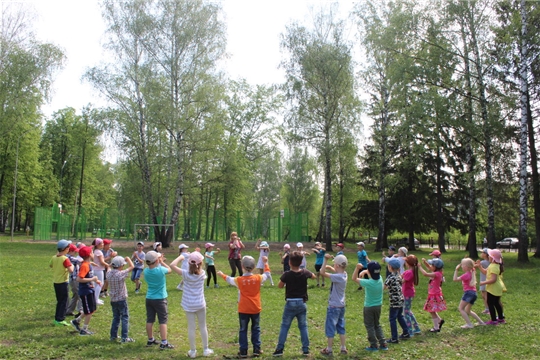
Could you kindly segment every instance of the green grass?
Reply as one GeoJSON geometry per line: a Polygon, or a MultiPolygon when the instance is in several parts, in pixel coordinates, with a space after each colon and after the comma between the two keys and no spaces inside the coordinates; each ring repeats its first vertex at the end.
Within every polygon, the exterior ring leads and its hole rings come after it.
{"type": "MultiPolygon", "coordinates": [[[[110,358],[123,359],[184,358],[188,348],[185,314],[180,306],[181,293],[175,289],[180,278],[175,274],[169,275],[167,281],[169,293],[169,341],[177,347],[168,353],[146,346],[144,295],[134,295],[133,285],[129,282],[130,336],[136,339],[136,343],[123,345],[108,342],[112,311],[108,302],[97,309],[89,328],[97,333],[90,337],[79,337],[71,327],[61,328],[53,326],[55,299],[48,261],[55,251],[54,243],[22,242],[10,242],[0,237],[0,359],[50,359],[110,358]]],[[[530,264],[524,265],[516,263],[516,253],[505,253],[506,270],[504,276],[508,291],[503,297],[505,313],[508,324],[494,327],[482,327],[466,330],[460,328],[464,323],[457,309],[462,293],[461,284],[451,282],[453,270],[460,259],[466,254],[462,251],[452,251],[444,255],[446,284],[442,287],[449,309],[441,314],[446,321],[442,333],[430,334],[431,318],[422,308],[427,292],[427,278],[421,278],[413,308],[424,334],[390,347],[390,351],[367,354],[363,349],[367,346],[366,333],[362,319],[364,292],[358,291],[354,283],[349,282],[346,295],[347,303],[346,318],[348,357],[338,356],[342,358],[407,359],[486,359],[539,358],[540,348],[538,338],[540,310],[537,304],[540,273],[540,261],[531,258],[530,264]]],[[[238,352],[237,291],[219,278],[220,288],[205,291],[208,308],[207,317],[210,345],[216,352],[215,359],[238,352]]],[[[284,290],[267,284],[262,288],[263,310],[261,316],[263,358],[269,358],[276,345],[284,302],[284,290]]],[[[324,327],[328,288],[316,288],[314,280],[309,289],[308,318],[312,358],[323,358],[318,351],[326,345],[324,327]]],[[[301,348],[297,326],[293,322],[286,345],[285,358],[300,358],[301,348]]],[[[271,251],[270,263],[276,285],[281,273],[277,251],[271,251]]],[[[385,297],[381,322],[386,336],[390,336],[387,301],[385,297]]],[[[224,252],[217,256],[216,269],[230,273],[224,252]]],[[[350,260],[349,277],[357,256],[350,248],[346,254],[350,260]]],[[[380,260],[380,254],[375,254],[368,245],[368,255],[373,260],[380,260]]],[[[416,252],[416,256],[428,258],[428,248],[416,252]]],[[[254,249],[243,253],[257,256],[253,243],[247,243],[248,248],[254,249]]],[[[129,255],[131,249],[115,247],[121,255],[129,255]]],[[[175,250],[166,251],[169,262],[174,258],[175,250]]],[[[314,257],[308,258],[308,268],[313,269],[314,257]]],[[[482,311],[480,299],[472,310],[482,311]]],[[[198,348],[201,353],[200,338],[197,333],[198,348]]]]}

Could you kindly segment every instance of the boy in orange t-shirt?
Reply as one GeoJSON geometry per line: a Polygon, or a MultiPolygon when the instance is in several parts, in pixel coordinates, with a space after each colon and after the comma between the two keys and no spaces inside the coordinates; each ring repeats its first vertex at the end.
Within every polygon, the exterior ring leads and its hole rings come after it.
{"type": "MultiPolygon", "coordinates": [[[[248,337],[247,335],[249,322],[251,321],[251,336],[253,348],[253,356],[258,357],[261,353],[260,326],[260,313],[262,309],[260,294],[261,285],[270,277],[270,273],[266,272],[261,275],[252,273],[256,265],[255,259],[250,256],[243,256],[241,263],[243,270],[243,275],[238,277],[231,277],[224,274],[220,271],[217,273],[229,284],[238,287],[239,291],[238,311],[240,323],[239,336],[239,358],[247,358],[248,346],[248,337]]],[[[267,264],[267,258],[262,260],[267,264]]]]}

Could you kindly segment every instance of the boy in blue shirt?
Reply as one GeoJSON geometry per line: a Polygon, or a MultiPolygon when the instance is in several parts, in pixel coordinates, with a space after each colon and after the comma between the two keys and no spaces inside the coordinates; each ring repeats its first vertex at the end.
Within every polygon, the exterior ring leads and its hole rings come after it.
{"type": "Polygon", "coordinates": [[[380,276],[381,266],[376,262],[369,262],[366,269],[359,273],[362,265],[358,263],[353,274],[353,281],[357,282],[360,286],[364,287],[366,291],[365,295],[363,315],[364,319],[364,324],[367,331],[370,346],[365,348],[368,351],[388,350],[387,344],[380,323],[380,319],[382,304],[384,284],[380,276]],[[363,277],[367,275],[367,279],[363,277]]]}

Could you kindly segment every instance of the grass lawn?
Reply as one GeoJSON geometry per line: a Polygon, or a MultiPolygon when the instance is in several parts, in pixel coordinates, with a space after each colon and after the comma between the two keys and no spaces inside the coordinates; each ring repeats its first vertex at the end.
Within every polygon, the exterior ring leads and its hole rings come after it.
{"type": "MultiPolygon", "coordinates": [[[[103,358],[128,359],[185,358],[188,348],[186,316],[180,306],[181,292],[175,289],[180,277],[173,273],[167,277],[169,296],[169,342],[176,346],[175,350],[165,351],[146,347],[144,284],[140,295],[134,295],[134,285],[129,281],[130,336],[137,340],[133,344],[109,343],[109,333],[111,321],[111,309],[107,299],[94,315],[89,328],[95,332],[95,336],[81,337],[70,327],[59,328],[52,325],[56,303],[52,281],[52,273],[48,266],[49,259],[55,252],[55,243],[27,242],[9,242],[9,238],[3,237],[0,242],[0,359],[58,359],[103,358]]],[[[452,283],[452,276],[455,266],[466,253],[462,251],[451,251],[443,255],[446,282],[442,288],[449,309],[440,315],[446,320],[441,333],[429,333],[432,324],[430,315],[422,310],[427,293],[427,278],[421,277],[413,307],[413,311],[424,333],[399,344],[391,344],[388,352],[367,353],[364,349],[368,344],[362,318],[364,291],[358,291],[355,283],[349,281],[346,296],[347,303],[346,318],[348,356],[334,355],[339,358],[412,359],[497,359],[540,358],[538,290],[540,283],[540,261],[533,259],[526,265],[517,264],[515,252],[504,254],[505,264],[504,278],[508,291],[503,297],[504,308],[507,321],[505,325],[477,327],[473,329],[460,329],[464,322],[457,309],[462,293],[461,283],[452,283]]],[[[220,288],[206,289],[207,317],[210,345],[215,352],[215,359],[238,352],[237,290],[219,279],[220,288]]],[[[273,287],[267,282],[262,289],[263,310],[261,316],[263,358],[269,358],[276,346],[284,303],[284,289],[273,287]]],[[[308,319],[312,358],[323,358],[318,351],[326,345],[324,326],[329,287],[316,288],[313,280],[309,289],[308,319]]],[[[292,323],[284,354],[285,358],[302,358],[298,327],[292,323]]],[[[270,261],[274,282],[278,283],[282,271],[277,251],[271,251],[270,261]]],[[[385,295],[381,321],[386,337],[390,336],[388,317],[388,299],[385,295]]],[[[230,274],[226,252],[221,252],[216,259],[216,268],[230,274]]],[[[115,249],[123,256],[131,255],[131,243],[121,244],[114,241],[115,249]]],[[[346,253],[349,260],[349,280],[356,261],[356,252],[347,248],[346,253]]],[[[379,262],[382,255],[373,252],[373,245],[367,245],[368,257],[379,262]]],[[[259,256],[252,243],[248,243],[243,255],[259,256]]],[[[420,258],[429,258],[430,249],[422,249],[414,253],[420,258]]],[[[175,258],[176,249],[166,249],[168,263],[175,258]]],[[[473,308],[478,314],[484,309],[480,298],[473,308]]],[[[308,268],[313,271],[314,255],[308,258],[308,268]]],[[[197,334],[199,358],[202,354],[199,334],[197,334]]],[[[335,338],[334,351],[339,350],[339,338],[335,338]]]]}

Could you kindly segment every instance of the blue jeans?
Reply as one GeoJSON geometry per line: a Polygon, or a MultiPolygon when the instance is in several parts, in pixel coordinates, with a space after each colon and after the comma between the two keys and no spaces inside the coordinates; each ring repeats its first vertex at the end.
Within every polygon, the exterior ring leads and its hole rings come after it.
{"type": "Polygon", "coordinates": [[[247,353],[248,347],[248,326],[251,319],[251,341],[254,349],[260,349],[261,345],[260,334],[260,313],[256,314],[249,314],[239,313],[240,330],[239,331],[239,344],[241,353],[247,353]]]}
{"type": "Polygon", "coordinates": [[[300,333],[303,352],[309,352],[309,340],[307,322],[307,307],[303,300],[292,300],[286,302],[284,309],[278,341],[277,349],[284,349],[289,329],[294,318],[296,317],[298,321],[298,326],[300,333]]]}
{"type": "Polygon", "coordinates": [[[110,334],[110,339],[116,339],[118,335],[118,330],[120,323],[120,319],[122,323],[121,339],[124,339],[128,338],[129,318],[129,314],[127,302],[126,300],[115,302],[111,302],[113,317],[110,334]]]}
{"type": "Polygon", "coordinates": [[[396,319],[399,323],[403,331],[403,334],[407,334],[409,333],[407,324],[403,315],[403,307],[389,307],[389,317],[391,332],[391,337],[394,341],[398,339],[398,333],[396,319]]]}

